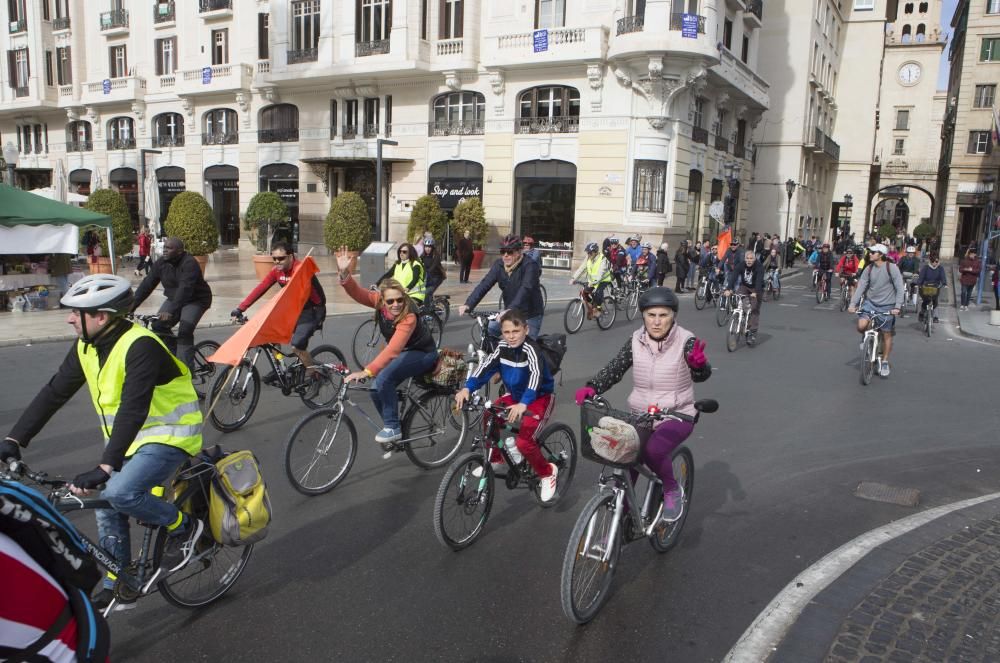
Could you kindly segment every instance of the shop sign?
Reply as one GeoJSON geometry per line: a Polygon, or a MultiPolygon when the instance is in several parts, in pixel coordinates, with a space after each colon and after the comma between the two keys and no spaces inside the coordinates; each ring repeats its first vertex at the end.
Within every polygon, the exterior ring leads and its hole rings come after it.
{"type": "Polygon", "coordinates": [[[186,184],[184,180],[158,180],[158,185],[161,192],[172,192],[177,193],[186,191],[186,184]]]}
{"type": "Polygon", "coordinates": [[[462,200],[471,197],[481,198],[482,179],[476,180],[443,180],[431,181],[429,185],[429,194],[437,196],[440,206],[445,209],[452,209],[462,200]]]}
{"type": "Polygon", "coordinates": [[[533,48],[535,53],[547,51],[548,49],[548,29],[542,29],[533,31],[533,48]]]}

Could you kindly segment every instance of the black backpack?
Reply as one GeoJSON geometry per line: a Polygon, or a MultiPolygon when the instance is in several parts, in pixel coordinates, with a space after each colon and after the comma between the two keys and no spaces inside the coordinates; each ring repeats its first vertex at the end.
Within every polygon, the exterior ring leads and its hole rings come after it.
{"type": "Polygon", "coordinates": [[[566,335],[561,333],[540,335],[534,342],[535,346],[552,375],[555,376],[560,370],[562,361],[567,349],[566,335]]]}

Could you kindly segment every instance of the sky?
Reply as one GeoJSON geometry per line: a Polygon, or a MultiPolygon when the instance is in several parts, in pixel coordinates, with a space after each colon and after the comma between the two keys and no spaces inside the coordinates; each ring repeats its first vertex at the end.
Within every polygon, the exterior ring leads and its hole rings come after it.
{"type": "MultiPolygon", "coordinates": [[[[949,41],[948,46],[952,37],[950,23],[958,0],[943,0],[942,5],[942,14],[940,23],[942,30],[948,34],[949,41]]],[[[947,46],[943,51],[937,84],[937,90],[946,90],[948,85],[949,65],[947,57],[948,49],[947,46]]]]}

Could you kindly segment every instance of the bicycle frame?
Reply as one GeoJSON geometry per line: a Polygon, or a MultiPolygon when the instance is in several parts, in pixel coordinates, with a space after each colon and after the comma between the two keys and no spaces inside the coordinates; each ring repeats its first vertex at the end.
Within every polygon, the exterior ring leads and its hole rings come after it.
{"type": "MultiPolygon", "coordinates": [[[[612,491],[615,495],[615,513],[608,539],[614,541],[624,520],[619,516],[625,503],[630,507],[628,515],[633,525],[633,532],[641,532],[643,537],[648,535],[644,522],[649,516],[654,488],[661,485],[660,480],[642,464],[634,466],[640,475],[650,480],[640,509],[636,507],[638,503],[636,488],[629,474],[620,468],[612,469],[610,475],[606,473],[607,467],[602,469],[602,473],[598,480],[599,491],[612,491]]],[[[584,548],[586,556],[592,559],[592,540],[595,523],[592,519],[588,526],[584,548]]],[[[609,561],[614,546],[606,546],[599,561],[605,563],[609,561]]],[[[627,544],[642,537],[637,536],[624,541],[627,544]]]]}
{"type": "Polygon", "coordinates": [[[730,314],[730,330],[733,331],[732,323],[736,321],[737,325],[735,331],[740,334],[745,333],[749,317],[750,300],[748,296],[734,294],[732,306],[730,314]]]}
{"type": "Polygon", "coordinates": [[[875,342],[872,346],[872,355],[866,361],[873,362],[877,359],[880,342],[880,336],[883,332],[882,329],[888,322],[890,316],[887,314],[874,313],[870,319],[869,325],[864,334],[863,342],[867,342],[868,336],[874,336],[875,342]]]}
{"type": "MultiPolygon", "coordinates": [[[[354,411],[361,415],[375,433],[383,429],[383,424],[375,422],[361,407],[361,406],[348,396],[348,391],[371,392],[370,388],[359,386],[353,386],[343,379],[338,393],[330,407],[344,411],[344,405],[346,404],[352,407],[354,411]]],[[[410,407],[422,408],[412,389],[413,378],[408,378],[404,385],[397,389],[400,417],[410,407]]],[[[404,439],[394,444],[407,443],[433,437],[436,433],[429,433],[404,439]]],[[[345,367],[340,371],[343,376],[350,371],[345,367]]],[[[331,442],[335,434],[330,437],[331,442]]]]}

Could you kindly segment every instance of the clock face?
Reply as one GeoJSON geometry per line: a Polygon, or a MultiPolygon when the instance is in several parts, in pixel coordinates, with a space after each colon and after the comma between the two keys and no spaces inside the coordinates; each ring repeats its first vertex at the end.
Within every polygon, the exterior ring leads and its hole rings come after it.
{"type": "Polygon", "coordinates": [[[900,82],[905,85],[914,85],[920,80],[921,74],[921,67],[915,63],[908,63],[899,68],[898,75],[900,82]]]}

